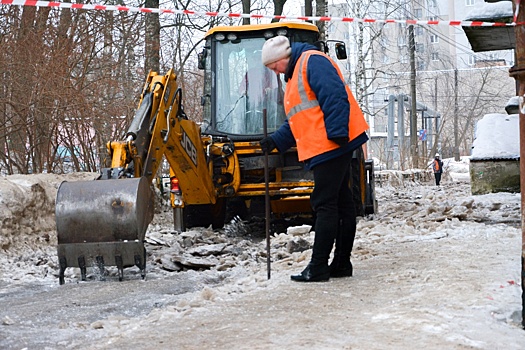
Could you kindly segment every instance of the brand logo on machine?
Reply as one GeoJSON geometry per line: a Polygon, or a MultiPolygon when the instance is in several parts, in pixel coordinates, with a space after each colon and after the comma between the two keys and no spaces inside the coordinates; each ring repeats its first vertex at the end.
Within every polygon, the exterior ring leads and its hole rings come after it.
{"type": "Polygon", "coordinates": [[[181,144],[190,159],[191,159],[195,166],[197,166],[197,150],[195,146],[185,131],[181,127],[182,133],[181,144]]]}

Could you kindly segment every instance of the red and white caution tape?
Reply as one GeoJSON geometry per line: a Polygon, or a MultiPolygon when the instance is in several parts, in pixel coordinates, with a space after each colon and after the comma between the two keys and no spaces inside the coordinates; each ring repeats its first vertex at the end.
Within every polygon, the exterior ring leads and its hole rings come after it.
{"type": "Polygon", "coordinates": [[[293,20],[312,21],[356,22],[367,23],[396,23],[418,25],[437,25],[460,26],[476,27],[515,26],[516,23],[487,22],[473,21],[452,21],[426,20],[416,20],[408,19],[404,20],[390,19],[379,19],[323,16],[319,17],[308,16],[288,16],[282,15],[246,14],[226,12],[215,12],[184,10],[157,8],[131,7],[113,5],[91,4],[80,4],[63,2],[26,0],[0,0],[1,5],[29,6],[78,9],[88,10],[109,11],[137,12],[148,13],[168,14],[183,15],[195,15],[217,17],[267,19],[293,20]]]}

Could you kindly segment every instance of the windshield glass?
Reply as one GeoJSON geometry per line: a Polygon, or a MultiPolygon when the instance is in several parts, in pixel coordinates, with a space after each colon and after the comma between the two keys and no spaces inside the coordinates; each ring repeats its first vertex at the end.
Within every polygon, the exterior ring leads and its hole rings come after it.
{"type": "Polygon", "coordinates": [[[278,78],[276,74],[264,66],[261,61],[261,50],[264,43],[264,38],[248,38],[236,43],[230,41],[223,43],[217,42],[215,84],[216,118],[216,129],[221,132],[240,135],[250,135],[263,134],[263,109],[267,109],[267,122],[268,132],[274,131],[283,123],[285,116],[283,105],[284,83],[278,78]]]}

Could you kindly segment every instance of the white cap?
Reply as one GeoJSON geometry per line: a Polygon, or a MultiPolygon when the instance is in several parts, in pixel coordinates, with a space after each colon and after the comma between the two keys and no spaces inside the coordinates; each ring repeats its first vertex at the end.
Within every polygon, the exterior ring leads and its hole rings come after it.
{"type": "Polygon", "coordinates": [[[437,153],[436,152],[435,157],[440,157],[439,153],[437,153]]]}
{"type": "Polygon", "coordinates": [[[291,56],[291,48],[290,43],[287,37],[281,35],[268,39],[264,44],[262,50],[262,63],[266,66],[272,63],[291,56]]]}

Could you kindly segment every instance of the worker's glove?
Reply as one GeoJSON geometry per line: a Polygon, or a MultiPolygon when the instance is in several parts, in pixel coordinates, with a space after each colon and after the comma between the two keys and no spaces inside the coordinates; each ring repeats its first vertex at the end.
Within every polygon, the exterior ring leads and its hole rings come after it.
{"type": "Polygon", "coordinates": [[[336,138],[331,138],[330,140],[336,143],[340,146],[343,146],[347,144],[348,142],[348,137],[334,137],[336,138]]]}
{"type": "Polygon", "coordinates": [[[268,153],[269,153],[274,149],[276,148],[276,144],[272,137],[270,136],[264,138],[259,142],[260,144],[260,146],[263,152],[268,153]]]}

